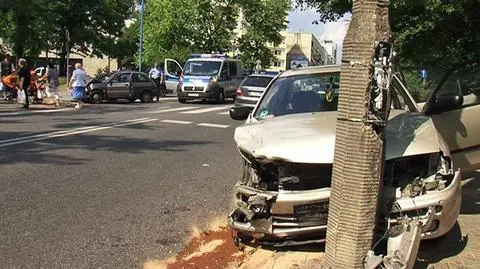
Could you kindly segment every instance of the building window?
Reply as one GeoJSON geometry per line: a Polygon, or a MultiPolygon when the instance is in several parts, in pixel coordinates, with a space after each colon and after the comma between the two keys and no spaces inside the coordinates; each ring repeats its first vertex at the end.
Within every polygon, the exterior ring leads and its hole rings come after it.
{"type": "Polygon", "coordinates": [[[275,67],[283,67],[284,65],[284,61],[274,61],[272,65],[275,67]]]}
{"type": "Polygon", "coordinates": [[[283,53],[283,49],[275,49],[274,51],[274,55],[277,56],[284,54],[283,53]]]}

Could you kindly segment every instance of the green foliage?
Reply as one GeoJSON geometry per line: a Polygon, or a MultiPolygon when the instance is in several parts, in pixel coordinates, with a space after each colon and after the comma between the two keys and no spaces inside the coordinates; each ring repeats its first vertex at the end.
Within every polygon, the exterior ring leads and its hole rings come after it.
{"type": "Polygon", "coordinates": [[[238,40],[238,48],[241,52],[240,57],[243,61],[245,66],[249,68],[254,68],[258,59],[261,63],[260,64],[263,68],[269,66],[274,59],[273,53],[267,44],[275,46],[279,45],[282,41],[281,31],[285,30],[287,25],[286,17],[290,8],[290,0],[245,0],[242,5],[245,16],[242,22],[245,32],[238,40]]]}
{"type": "Polygon", "coordinates": [[[218,1],[210,0],[150,0],[147,4],[145,21],[144,44],[144,50],[145,62],[150,65],[156,62],[160,62],[166,58],[173,58],[184,62],[191,53],[231,52],[234,47],[240,50],[242,58],[249,63],[260,59],[264,65],[269,65],[273,55],[271,51],[266,47],[267,42],[277,44],[281,41],[280,30],[286,27],[285,17],[287,16],[290,2],[286,0],[275,1],[271,0],[222,0],[218,1]],[[235,30],[238,24],[238,17],[242,9],[245,15],[243,22],[245,32],[237,38],[235,30]]]}
{"type": "MultiPolygon", "coordinates": [[[[404,67],[441,68],[449,72],[455,69],[467,67],[471,64],[478,63],[480,58],[480,29],[477,25],[480,25],[480,0],[420,0],[416,1],[408,0],[390,0],[391,27],[395,35],[395,49],[399,54],[400,64],[404,67]]],[[[350,11],[352,7],[352,0],[296,0],[297,5],[304,7],[314,7],[319,13],[319,21],[325,22],[337,20],[350,11]]]]}
{"type": "Polygon", "coordinates": [[[13,46],[16,56],[22,56],[26,54],[30,56],[37,56],[39,52],[48,48],[65,52],[66,36],[66,30],[70,35],[70,46],[72,51],[87,55],[93,55],[112,54],[114,50],[106,44],[114,40],[121,35],[125,19],[129,18],[133,12],[134,2],[130,0],[84,0],[80,1],[72,0],[60,0],[56,1],[44,0],[12,0],[8,6],[2,5],[2,16],[0,16],[0,26],[8,30],[0,32],[0,37],[13,46]]]}
{"type": "Polygon", "coordinates": [[[408,89],[415,101],[419,103],[427,100],[430,90],[432,86],[432,81],[428,79],[424,81],[421,76],[420,72],[416,70],[409,70],[403,72],[404,84],[408,89]]]}

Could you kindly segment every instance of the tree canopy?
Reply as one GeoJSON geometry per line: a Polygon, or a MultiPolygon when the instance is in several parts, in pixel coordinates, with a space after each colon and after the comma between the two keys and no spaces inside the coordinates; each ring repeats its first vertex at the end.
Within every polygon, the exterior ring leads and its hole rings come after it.
{"type": "MultiPolygon", "coordinates": [[[[411,68],[428,68],[449,70],[461,68],[473,64],[477,64],[480,60],[480,14],[480,1],[476,0],[421,0],[417,1],[405,0],[390,0],[390,11],[391,25],[395,38],[395,49],[399,54],[400,66],[411,68]]],[[[343,15],[351,12],[352,0],[296,0],[297,6],[315,8],[319,15],[318,21],[323,22],[339,20],[343,15]]]]}
{"type": "Polygon", "coordinates": [[[147,2],[145,24],[144,49],[146,62],[150,64],[166,58],[174,58],[181,61],[187,59],[190,53],[202,53],[239,51],[242,58],[249,64],[259,58],[264,65],[269,65],[273,56],[271,50],[266,47],[267,43],[277,44],[281,42],[280,29],[286,28],[286,17],[290,7],[289,0],[276,1],[272,0],[222,0],[218,1],[210,0],[151,0],[147,2]],[[240,33],[236,31],[239,25],[243,26],[244,31],[240,33]],[[243,19],[238,19],[243,12],[243,19]]]}
{"type": "Polygon", "coordinates": [[[115,41],[122,34],[126,19],[130,18],[134,9],[135,2],[131,0],[84,0],[80,1],[72,0],[60,0],[56,1],[44,0],[14,0],[0,6],[2,16],[0,16],[0,36],[6,43],[11,45],[16,56],[36,56],[43,50],[54,49],[65,54],[67,30],[69,34],[71,51],[86,55],[95,55],[99,56],[103,54],[112,55],[115,50],[105,44],[115,41]]]}

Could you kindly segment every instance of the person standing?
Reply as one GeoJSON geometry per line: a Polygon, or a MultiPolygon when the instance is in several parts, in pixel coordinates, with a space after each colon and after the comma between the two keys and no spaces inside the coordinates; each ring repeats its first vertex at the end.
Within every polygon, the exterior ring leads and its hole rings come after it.
{"type": "MultiPolygon", "coordinates": [[[[13,64],[14,63],[11,63],[9,59],[9,55],[7,54],[4,59],[1,63],[1,76],[2,80],[14,73],[15,71],[13,64]]],[[[2,83],[2,90],[4,97],[4,99],[7,99],[7,95],[8,87],[2,83]]]]}
{"type": "Polygon", "coordinates": [[[82,66],[79,62],[75,64],[75,69],[73,72],[71,79],[69,83],[69,89],[72,89],[72,98],[74,102],[77,102],[75,108],[81,108],[83,102],[86,98],[86,74],[84,70],[83,71],[82,66]]]}
{"type": "MultiPolygon", "coordinates": [[[[163,71],[159,68],[158,67],[158,63],[155,63],[154,67],[149,71],[149,76],[156,84],[159,89],[160,89],[163,78],[163,71]]],[[[159,101],[160,94],[160,90],[158,90],[157,93],[157,101],[159,101]]]]}
{"type": "Polygon", "coordinates": [[[60,86],[59,75],[53,63],[54,62],[50,62],[49,61],[47,70],[45,75],[43,79],[47,79],[48,84],[47,91],[47,99],[48,97],[51,101],[51,98],[55,98],[55,106],[59,107],[59,96],[58,87],[60,86]]]}
{"type": "Polygon", "coordinates": [[[23,107],[26,109],[30,108],[29,107],[29,90],[31,82],[31,76],[30,71],[26,66],[26,60],[22,58],[18,60],[18,68],[17,74],[19,81],[19,87],[21,87],[17,89],[17,98],[22,95],[25,97],[23,101],[23,107]]]}

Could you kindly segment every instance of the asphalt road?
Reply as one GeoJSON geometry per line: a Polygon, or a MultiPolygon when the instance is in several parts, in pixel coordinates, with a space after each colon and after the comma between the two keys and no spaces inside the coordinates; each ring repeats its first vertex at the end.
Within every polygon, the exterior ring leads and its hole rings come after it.
{"type": "Polygon", "coordinates": [[[217,217],[227,217],[232,186],[241,174],[240,158],[233,142],[233,129],[241,123],[228,118],[228,108],[231,104],[216,105],[200,103],[179,104],[173,100],[165,100],[159,103],[145,104],[113,103],[87,106],[78,111],[65,111],[53,113],[0,114],[0,268],[141,268],[143,263],[151,259],[162,259],[181,249],[194,226],[204,226],[217,217]]]}

